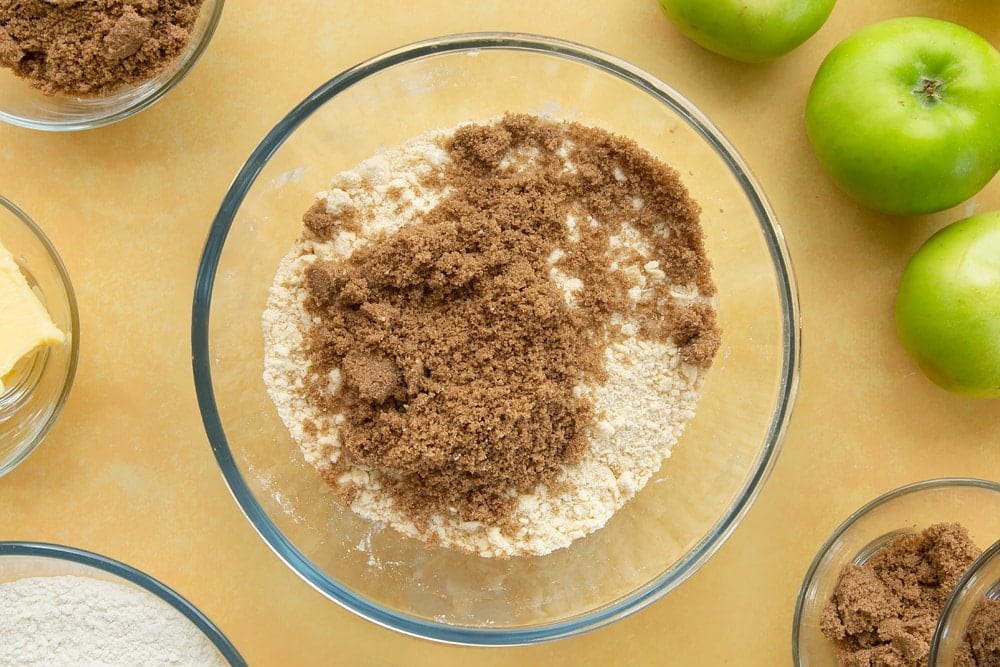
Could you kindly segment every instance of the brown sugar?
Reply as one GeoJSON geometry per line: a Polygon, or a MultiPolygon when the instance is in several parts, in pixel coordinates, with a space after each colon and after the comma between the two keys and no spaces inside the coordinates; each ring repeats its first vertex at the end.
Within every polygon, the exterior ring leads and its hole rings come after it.
{"type": "Polygon", "coordinates": [[[149,80],[183,52],[187,46],[203,0],[0,0],[0,65],[10,69],[47,94],[61,94],[90,97],[107,95],[126,84],[134,85],[149,80]]]}
{"type": "Polygon", "coordinates": [[[917,667],[926,665],[932,636],[946,599],[963,574],[980,553],[963,526],[953,523],[943,523],[930,526],[918,534],[900,535],[877,551],[862,565],[850,564],[845,567],[832,597],[822,613],[821,626],[822,633],[834,642],[839,664],[846,667],[881,665],[888,667],[917,667]]]}
{"type": "Polygon", "coordinates": [[[976,606],[968,623],[963,641],[956,651],[954,663],[955,667],[1000,667],[1000,599],[984,598],[976,606]]]}
{"type": "MultiPolygon", "coordinates": [[[[345,261],[317,261],[306,271],[307,308],[316,323],[307,334],[312,373],[307,380],[310,402],[345,418],[338,428],[344,455],[339,464],[361,463],[383,471],[395,500],[419,523],[438,513],[502,527],[520,493],[556,481],[563,466],[578,461],[589,446],[584,429],[595,421],[594,407],[573,391],[579,383],[602,381],[604,347],[625,335],[612,322],[612,315],[636,309],[643,337],[678,344],[685,362],[705,368],[711,364],[721,336],[711,307],[676,307],[670,284],[697,284],[707,296],[715,293],[698,218],[699,210],[673,171],[628,140],[575,124],[559,124],[524,115],[509,115],[494,124],[460,126],[445,147],[452,161],[445,174],[447,193],[418,223],[358,249],[345,261]],[[648,284],[654,298],[635,304],[616,265],[642,265],[654,261],[670,279],[648,284]],[[646,256],[613,241],[626,223],[642,232],[650,247],[646,256]],[[562,289],[549,275],[556,268],[583,280],[571,308],[562,289]],[[506,169],[502,160],[512,154],[532,154],[531,168],[506,169]],[[572,239],[565,224],[568,216],[601,223],[580,226],[572,239]],[[556,151],[568,137],[573,171],[556,151]],[[340,390],[330,393],[330,372],[340,369],[340,390]]],[[[323,206],[306,212],[305,227],[320,240],[329,239],[340,221],[323,206]]],[[[336,465],[325,473],[334,488],[342,470],[336,465]]]]}

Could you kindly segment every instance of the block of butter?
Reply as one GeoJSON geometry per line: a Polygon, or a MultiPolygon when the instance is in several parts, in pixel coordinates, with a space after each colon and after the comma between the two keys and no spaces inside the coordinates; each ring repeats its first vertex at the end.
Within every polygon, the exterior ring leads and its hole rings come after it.
{"type": "Polygon", "coordinates": [[[48,312],[26,280],[12,254],[0,243],[0,395],[15,378],[18,362],[37,350],[49,345],[60,343],[64,340],[64,335],[53,322],[48,312]]]}

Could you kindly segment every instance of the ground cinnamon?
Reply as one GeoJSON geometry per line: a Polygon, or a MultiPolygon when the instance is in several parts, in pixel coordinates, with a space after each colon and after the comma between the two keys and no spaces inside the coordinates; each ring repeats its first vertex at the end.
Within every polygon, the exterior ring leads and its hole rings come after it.
{"type": "Polygon", "coordinates": [[[927,663],[931,638],[946,599],[958,581],[980,552],[964,527],[954,522],[931,525],[920,533],[899,536],[877,551],[862,565],[850,564],[845,567],[832,597],[822,613],[821,626],[822,633],[834,642],[839,664],[845,667],[867,667],[871,665],[890,667],[924,667],[927,663]]]}
{"type": "Polygon", "coordinates": [[[78,96],[104,96],[127,84],[133,85],[149,80],[182,53],[188,43],[203,0],[0,0],[0,66],[8,68],[47,94],[62,94],[78,96]]]}
{"type": "MultiPolygon", "coordinates": [[[[714,293],[698,218],[699,210],[674,172],[631,141],[576,124],[561,125],[525,115],[509,115],[496,123],[462,126],[445,147],[452,160],[445,174],[449,193],[419,223],[360,249],[344,262],[317,261],[305,274],[309,295],[306,305],[316,322],[308,338],[312,367],[310,401],[346,418],[338,428],[346,461],[363,463],[387,472],[394,485],[389,491],[417,522],[439,513],[502,526],[519,494],[555,480],[562,466],[579,460],[588,444],[582,428],[594,421],[593,406],[573,393],[577,384],[603,378],[603,348],[621,335],[610,316],[630,309],[629,285],[612,266],[654,263],[669,279],[648,285],[656,297],[638,307],[644,338],[675,341],[687,363],[707,368],[718,348],[720,333],[713,308],[675,305],[671,284],[697,284],[705,295],[714,293]],[[650,246],[647,257],[613,241],[625,222],[642,231],[650,246]],[[572,308],[550,275],[554,267],[583,280],[572,308]],[[502,157],[523,150],[537,155],[532,169],[503,170],[502,157]],[[556,151],[568,135],[572,143],[570,171],[556,151]],[[329,373],[340,368],[342,388],[331,395],[329,373]],[[567,215],[600,224],[579,224],[574,235],[567,231],[567,215]]],[[[305,227],[320,240],[329,238],[340,224],[351,224],[354,210],[342,210],[335,216],[324,201],[305,214],[305,227]]],[[[336,465],[326,473],[332,482],[342,473],[336,465]]]]}

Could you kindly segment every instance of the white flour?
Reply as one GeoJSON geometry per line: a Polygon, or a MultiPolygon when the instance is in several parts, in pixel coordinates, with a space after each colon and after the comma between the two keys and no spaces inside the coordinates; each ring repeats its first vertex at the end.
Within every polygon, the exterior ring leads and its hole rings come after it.
{"type": "MultiPolygon", "coordinates": [[[[434,515],[426,529],[419,529],[382,488],[382,472],[364,465],[351,465],[338,483],[359,489],[349,507],[362,516],[387,523],[401,533],[485,556],[544,555],[602,527],[656,473],[694,412],[701,380],[698,368],[682,363],[675,345],[646,342],[636,337],[637,324],[624,312],[613,324],[622,332],[605,352],[609,380],[601,386],[579,386],[576,393],[590,399],[600,420],[585,431],[591,445],[581,461],[565,466],[555,489],[540,485],[533,492],[520,495],[512,517],[518,528],[505,534],[497,527],[442,514],[434,515]]],[[[330,190],[319,194],[331,212],[348,204],[359,212],[360,231],[339,230],[332,241],[321,244],[305,233],[279,264],[262,320],[265,342],[264,380],[279,414],[309,463],[322,471],[338,461],[342,452],[336,426],[344,416],[321,413],[305,398],[302,380],[310,367],[304,338],[311,321],[303,306],[307,292],[303,282],[306,269],[317,259],[341,260],[350,256],[356,249],[414,223],[446,193],[420,186],[420,178],[433,171],[442,171],[449,158],[441,145],[454,131],[436,131],[384,151],[332,179],[330,190]],[[388,194],[400,195],[405,206],[388,194]],[[304,428],[307,421],[318,428],[304,428]]],[[[657,261],[644,261],[618,268],[632,286],[629,293],[634,305],[650,298],[646,285],[666,278],[657,261]]],[[[573,308],[582,280],[553,268],[549,277],[562,288],[567,305],[573,308]]],[[[640,233],[627,227],[612,244],[633,249],[641,257],[649,251],[640,233]]],[[[692,284],[672,287],[678,304],[706,300],[692,284]]],[[[518,168],[533,159],[530,154],[507,156],[508,168],[518,168]]],[[[598,223],[569,217],[566,222],[571,238],[577,225],[598,223]]],[[[336,369],[330,376],[330,391],[335,393],[341,382],[336,369]]],[[[562,252],[558,249],[549,260],[554,265],[562,252]]]]}
{"type": "Polygon", "coordinates": [[[148,667],[174,666],[195,667],[221,667],[225,664],[214,647],[190,621],[166,603],[149,594],[131,587],[88,577],[72,576],[29,577],[0,585],[0,665],[7,667],[148,667]]]}

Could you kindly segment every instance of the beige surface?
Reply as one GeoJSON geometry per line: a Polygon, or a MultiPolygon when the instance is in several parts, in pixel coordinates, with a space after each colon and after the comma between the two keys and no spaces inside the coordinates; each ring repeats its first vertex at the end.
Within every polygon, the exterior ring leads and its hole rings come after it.
{"type": "Polygon", "coordinates": [[[148,571],[192,600],[220,625],[252,665],[607,665],[788,665],[793,601],[808,563],[829,532],[858,505],[899,484],[934,476],[966,475],[1000,479],[1000,401],[975,401],[949,396],[921,377],[897,344],[890,315],[895,285],[907,257],[935,229],[971,210],[1000,209],[1000,180],[995,180],[968,206],[907,222],[884,218],[858,209],[825,180],[807,145],[801,118],[810,79],[826,51],[852,30],[877,19],[911,12],[964,22],[1000,46],[1000,14],[992,0],[840,0],[825,28],[800,49],[773,64],[748,67],[714,56],[685,41],[662,17],[654,0],[347,2],[230,0],[215,40],[193,73],[163,101],[137,117],[104,129],[65,135],[0,126],[0,191],[35,217],[59,249],[75,282],[82,320],[81,357],[77,381],[63,416],[41,448],[0,483],[0,538],[51,541],[98,551],[148,571]],[[282,565],[252,530],[223,485],[201,425],[190,370],[189,323],[195,271],[208,227],[232,177],[266,131],[308,92],[344,68],[394,46],[434,35],[472,30],[511,30],[542,33],[583,42],[627,59],[673,85],[704,110],[740,150],[768,193],[782,223],[798,275],[805,338],[800,397],[783,452],[765,490],[743,523],[709,565],[668,597],[624,621],[591,635],[537,647],[491,650],[440,646],[404,637],[362,621],[319,596],[282,565]]]}

